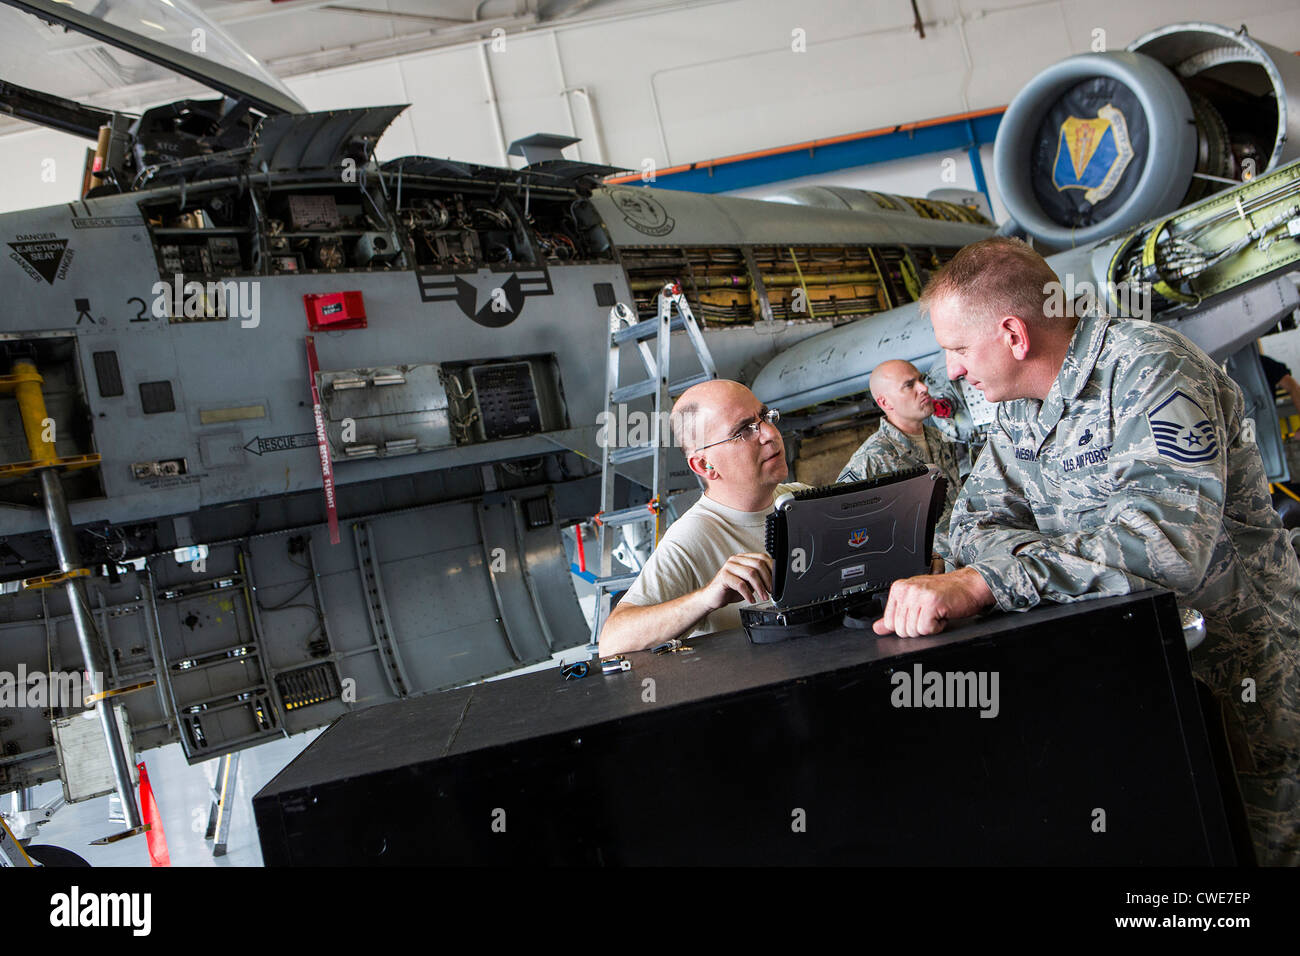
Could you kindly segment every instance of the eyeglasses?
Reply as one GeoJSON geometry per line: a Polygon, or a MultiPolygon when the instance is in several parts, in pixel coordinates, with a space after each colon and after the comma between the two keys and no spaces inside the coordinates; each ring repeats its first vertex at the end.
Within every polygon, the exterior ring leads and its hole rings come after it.
{"type": "Polygon", "coordinates": [[[775,427],[780,417],[779,410],[764,408],[754,420],[742,426],[731,437],[698,447],[694,450],[696,454],[708,448],[725,443],[738,440],[743,442],[758,435],[762,425],[765,422],[775,427]]]}

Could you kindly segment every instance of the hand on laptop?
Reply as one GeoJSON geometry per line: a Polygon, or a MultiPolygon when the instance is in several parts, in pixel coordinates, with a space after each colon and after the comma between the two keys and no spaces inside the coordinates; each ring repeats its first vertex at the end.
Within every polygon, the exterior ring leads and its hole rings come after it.
{"type": "Polygon", "coordinates": [[[758,604],[769,599],[772,586],[773,561],[771,556],[765,553],[740,553],[729,558],[711,582],[703,589],[712,609],[716,610],[739,601],[758,604]]]}
{"type": "Polygon", "coordinates": [[[884,615],[872,625],[877,635],[896,634],[900,637],[924,636],[941,632],[949,621],[971,616],[995,603],[992,593],[978,572],[972,568],[963,568],[946,574],[918,576],[895,581],[891,587],[884,615]]]}

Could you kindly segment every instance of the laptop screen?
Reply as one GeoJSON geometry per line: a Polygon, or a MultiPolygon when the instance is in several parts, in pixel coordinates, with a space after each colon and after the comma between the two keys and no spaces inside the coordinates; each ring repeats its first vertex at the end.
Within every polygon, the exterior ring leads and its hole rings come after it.
{"type": "Polygon", "coordinates": [[[767,549],[774,559],[773,604],[778,608],[790,608],[858,592],[873,593],[887,588],[896,579],[929,572],[935,524],[945,499],[945,480],[938,469],[930,465],[858,482],[848,482],[781,496],[767,519],[767,549]]]}

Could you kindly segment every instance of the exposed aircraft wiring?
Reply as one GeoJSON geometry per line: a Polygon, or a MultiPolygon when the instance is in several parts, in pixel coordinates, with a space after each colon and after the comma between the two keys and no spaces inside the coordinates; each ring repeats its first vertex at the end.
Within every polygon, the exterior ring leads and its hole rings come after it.
{"type": "MultiPolygon", "coordinates": [[[[1251,198],[1240,206],[1241,214],[1248,216],[1255,211],[1270,205],[1279,198],[1297,191],[1297,184],[1293,182],[1280,185],[1251,198]]],[[[1179,237],[1193,242],[1209,229],[1238,217],[1238,208],[1234,207],[1212,215],[1197,223],[1194,228],[1179,237]]]]}
{"type": "Polygon", "coordinates": [[[460,433],[461,437],[467,439],[469,435],[469,430],[479,417],[477,410],[473,410],[466,416],[462,419],[456,418],[452,420],[453,426],[457,428],[460,433]]]}
{"type": "Polygon", "coordinates": [[[513,225],[508,215],[503,211],[499,209],[487,206],[479,206],[474,208],[473,214],[478,214],[495,222],[504,228],[511,229],[513,225]]]}
{"type": "MultiPolygon", "coordinates": [[[[460,438],[465,439],[469,438],[469,430],[479,417],[478,409],[471,409],[467,415],[457,415],[453,413],[454,406],[449,403],[449,421],[453,428],[457,430],[460,438]]],[[[449,373],[446,378],[454,388],[453,394],[459,403],[466,403],[472,401],[473,397],[472,393],[465,390],[457,374],[449,373]]]]}
{"type": "Polygon", "coordinates": [[[376,172],[380,187],[385,200],[389,200],[389,195],[384,174],[383,166],[377,160],[375,156],[375,149],[377,141],[368,141],[368,152],[367,150],[368,162],[367,167],[373,166],[376,172]]]}
{"type": "Polygon", "coordinates": [[[367,167],[363,166],[358,177],[358,188],[362,196],[366,201],[362,208],[362,212],[368,221],[371,219],[370,212],[373,209],[381,208],[369,193],[366,187],[367,172],[367,167]]]}
{"type": "MultiPolygon", "coordinates": [[[[1265,253],[1282,238],[1295,235],[1300,228],[1300,202],[1290,202],[1261,224],[1256,224],[1254,215],[1278,206],[1279,202],[1297,196],[1300,186],[1292,179],[1230,206],[1219,205],[1177,233],[1154,242],[1154,270],[1147,267],[1153,261],[1142,253],[1143,242],[1136,243],[1123,272],[1131,284],[1155,278],[1172,282],[1185,282],[1196,278],[1246,251],[1254,242],[1260,253],[1265,253]],[[1217,248],[1205,248],[1203,244],[1212,230],[1228,225],[1239,219],[1250,228],[1232,242],[1217,248]]],[[[1152,242],[1151,232],[1146,232],[1144,241],[1150,249],[1152,242]]],[[[1168,223],[1163,223],[1152,228],[1163,231],[1168,223]]]]}
{"type": "Polygon", "coordinates": [[[108,557],[116,563],[120,563],[125,557],[128,550],[128,546],[125,535],[120,529],[113,526],[108,526],[108,530],[115,532],[120,544],[119,554],[114,555],[111,549],[112,541],[108,535],[101,534],[88,527],[83,530],[104,542],[103,551],[108,557]]]}
{"type": "Polygon", "coordinates": [[[535,230],[540,250],[546,258],[564,261],[578,257],[577,247],[572,238],[561,232],[551,233],[546,233],[535,230]]]}
{"type": "Polygon", "coordinates": [[[264,604],[259,598],[258,605],[259,609],[265,611],[278,611],[294,605],[289,604],[311,585],[310,579],[301,588],[288,598],[279,603],[270,605],[264,604]]]}
{"type": "Polygon", "coordinates": [[[500,462],[502,469],[508,473],[521,478],[529,478],[540,472],[544,467],[545,462],[541,457],[525,462],[500,462]]]}
{"type": "Polygon", "coordinates": [[[472,393],[465,390],[457,374],[451,373],[447,377],[455,389],[455,397],[463,401],[469,401],[472,397],[472,393]]]}
{"type": "Polygon", "coordinates": [[[1160,250],[1165,253],[1160,259],[1161,271],[1166,275],[1182,279],[1195,277],[1244,250],[1254,242],[1259,242],[1260,252],[1265,252],[1277,239],[1268,237],[1269,233],[1300,217],[1300,203],[1286,209],[1263,224],[1250,230],[1234,242],[1216,252],[1208,252],[1181,237],[1174,237],[1159,245],[1160,250]]]}
{"type": "Polygon", "coordinates": [[[567,445],[548,434],[543,433],[536,436],[549,441],[561,448],[576,455],[580,458],[594,463],[600,466],[601,462],[598,459],[591,457],[580,450],[567,445]]]}

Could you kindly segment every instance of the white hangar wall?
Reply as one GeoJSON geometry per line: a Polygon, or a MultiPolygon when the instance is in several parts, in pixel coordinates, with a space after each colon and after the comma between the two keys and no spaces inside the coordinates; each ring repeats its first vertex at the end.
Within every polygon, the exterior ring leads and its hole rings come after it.
{"type": "MultiPolygon", "coordinates": [[[[1047,2],[921,0],[926,38],[915,35],[908,4],[891,0],[723,0],[667,10],[613,15],[505,38],[504,49],[478,42],[288,78],[287,84],[312,109],[413,102],[380,143],[381,159],[414,152],[501,165],[506,143],[535,131],[574,133],[584,139],[569,155],[640,169],[644,160],[666,167],[1006,104],[1032,75],[1062,57],[1089,50],[1097,37],[1117,49],[1152,27],[1176,21],[1223,19],[1223,7],[1213,0],[1051,0],[1047,2]],[[806,52],[793,50],[801,36],[806,52]]],[[[71,200],[78,191],[85,144],[62,134],[37,129],[0,136],[0,211],[71,200]]],[[[1243,0],[1231,12],[1231,24],[1246,22],[1252,35],[1287,49],[1300,49],[1300,22],[1292,0],[1243,0]]],[[[825,175],[820,180],[923,194],[939,170],[935,156],[825,175]]],[[[975,186],[968,160],[959,152],[957,185],[975,186]]],[[[769,191],[764,183],[740,193],[760,195],[769,191]]]]}

